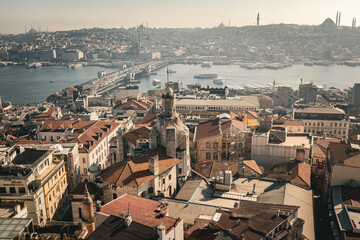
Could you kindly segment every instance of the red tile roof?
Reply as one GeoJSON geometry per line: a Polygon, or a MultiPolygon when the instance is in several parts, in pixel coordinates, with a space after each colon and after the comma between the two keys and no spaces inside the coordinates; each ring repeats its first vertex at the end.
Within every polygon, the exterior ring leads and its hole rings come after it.
{"type": "Polygon", "coordinates": [[[263,174],[263,170],[259,167],[255,160],[244,160],[243,163],[245,165],[251,169],[258,174],[261,175],[263,174]]]}
{"type": "Polygon", "coordinates": [[[142,127],[135,129],[124,134],[125,138],[133,144],[136,145],[136,141],[140,139],[149,139],[149,137],[150,129],[147,127],[142,127]]]}
{"type": "Polygon", "coordinates": [[[173,229],[178,223],[177,219],[165,216],[161,214],[159,210],[162,210],[162,204],[159,202],[153,200],[147,199],[132,195],[128,194],[124,194],[124,195],[102,206],[100,212],[104,214],[116,216],[120,216],[121,211],[125,213],[129,212],[133,220],[134,221],[149,227],[155,227],[163,223],[165,226],[166,233],[173,229]]]}
{"type": "Polygon", "coordinates": [[[150,127],[154,125],[154,120],[155,120],[157,115],[155,114],[148,114],[146,115],[139,121],[135,127],[136,127],[136,128],[145,126],[150,127]]]}
{"type": "Polygon", "coordinates": [[[145,103],[138,101],[134,99],[129,99],[128,101],[115,107],[116,110],[124,110],[129,109],[142,110],[146,110],[150,107],[145,104],[145,103]]]}
{"type": "Polygon", "coordinates": [[[146,182],[152,180],[154,177],[153,173],[149,171],[149,159],[154,156],[158,155],[159,163],[159,173],[164,172],[175,165],[181,162],[181,160],[176,158],[172,158],[166,155],[166,148],[161,147],[148,151],[142,154],[137,158],[133,160],[121,162],[117,164],[111,166],[103,170],[100,176],[103,181],[113,185],[124,186],[126,185],[131,186],[140,186],[146,182]]]}

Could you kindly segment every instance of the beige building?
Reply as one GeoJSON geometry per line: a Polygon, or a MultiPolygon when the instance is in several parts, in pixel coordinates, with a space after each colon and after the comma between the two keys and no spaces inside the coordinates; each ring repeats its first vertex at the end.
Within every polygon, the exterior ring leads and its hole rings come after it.
{"type": "Polygon", "coordinates": [[[242,96],[236,99],[180,99],[176,101],[176,110],[180,113],[190,111],[188,110],[195,111],[252,111],[258,111],[260,106],[258,98],[255,96],[242,96]]]}
{"type": "Polygon", "coordinates": [[[341,138],[348,138],[349,126],[350,122],[349,121],[344,110],[330,106],[326,106],[324,107],[317,107],[295,108],[293,110],[293,118],[296,119],[302,120],[304,124],[304,132],[306,132],[318,135],[324,135],[341,138]]]}
{"type": "Polygon", "coordinates": [[[68,207],[67,200],[67,175],[64,160],[55,158],[52,150],[39,150],[35,149],[18,147],[18,155],[7,165],[2,167],[0,173],[0,197],[1,201],[19,201],[24,203],[28,210],[28,217],[33,219],[34,224],[44,226],[47,221],[51,220],[55,217],[60,217],[64,214],[68,207]]]}

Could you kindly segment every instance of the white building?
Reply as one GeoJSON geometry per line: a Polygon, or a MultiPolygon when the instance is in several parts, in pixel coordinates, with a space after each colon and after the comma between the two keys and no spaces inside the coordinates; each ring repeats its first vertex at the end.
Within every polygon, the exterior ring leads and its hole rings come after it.
{"type": "Polygon", "coordinates": [[[77,50],[67,50],[63,52],[62,53],[62,60],[68,62],[78,61],[84,58],[84,53],[82,51],[75,49],[77,50]]]}
{"type": "Polygon", "coordinates": [[[255,160],[257,164],[262,166],[266,169],[270,169],[275,165],[297,159],[304,162],[309,163],[311,158],[310,153],[312,142],[312,137],[307,133],[288,133],[285,128],[277,127],[269,131],[264,133],[260,132],[254,132],[252,139],[251,148],[251,159],[255,160]]]}
{"type": "Polygon", "coordinates": [[[88,168],[93,164],[97,165],[99,169],[103,169],[110,165],[110,161],[108,161],[109,149],[111,139],[116,136],[121,123],[110,121],[90,121],[68,120],[47,120],[42,126],[37,134],[39,140],[43,141],[60,142],[69,142],[78,143],[79,153],[79,163],[76,167],[75,172],[80,172],[81,180],[90,179],[90,175],[88,172],[88,168]]]}

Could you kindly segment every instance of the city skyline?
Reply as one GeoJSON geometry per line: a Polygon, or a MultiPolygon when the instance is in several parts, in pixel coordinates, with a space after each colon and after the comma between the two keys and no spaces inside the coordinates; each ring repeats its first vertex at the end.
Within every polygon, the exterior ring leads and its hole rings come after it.
{"type": "Polygon", "coordinates": [[[205,28],[217,26],[222,22],[226,25],[237,26],[256,25],[256,17],[260,12],[260,25],[286,23],[284,24],[316,25],[320,24],[327,18],[331,18],[335,23],[336,11],[342,12],[341,25],[350,26],[353,18],[360,17],[356,9],[360,9],[360,3],[354,0],[344,2],[320,0],[315,2],[308,0],[302,1],[301,5],[288,1],[282,0],[270,1],[260,0],[249,2],[226,0],[221,3],[213,0],[209,1],[201,0],[195,2],[187,0],[183,1],[170,1],[159,0],[151,2],[140,0],[130,2],[107,0],[100,3],[96,1],[86,1],[82,0],[74,2],[67,0],[59,2],[39,0],[30,2],[2,0],[0,4],[0,34],[15,34],[22,33],[30,28],[53,31],[98,27],[103,28],[128,28],[143,24],[150,27],[163,28],[201,27],[205,28]]]}

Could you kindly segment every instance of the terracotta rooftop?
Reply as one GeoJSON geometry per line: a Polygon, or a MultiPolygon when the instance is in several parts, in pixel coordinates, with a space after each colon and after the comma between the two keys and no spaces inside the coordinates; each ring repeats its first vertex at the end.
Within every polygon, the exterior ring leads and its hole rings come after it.
{"type": "Polygon", "coordinates": [[[120,239],[141,240],[155,240],[159,239],[156,228],[145,226],[133,220],[129,226],[126,225],[126,220],[123,218],[114,216],[110,216],[102,223],[96,228],[94,232],[89,235],[86,239],[89,240],[96,240],[100,239],[105,240],[116,240],[120,239]]]}
{"type": "Polygon", "coordinates": [[[136,128],[142,127],[144,126],[149,127],[153,126],[154,122],[154,119],[155,121],[157,115],[155,114],[148,114],[146,115],[139,121],[135,127],[136,128]]]}
{"type": "Polygon", "coordinates": [[[128,194],[125,194],[120,197],[102,206],[100,212],[109,215],[118,216],[119,218],[121,212],[125,213],[130,212],[133,221],[149,227],[155,227],[163,223],[165,227],[166,232],[168,232],[174,228],[178,223],[177,219],[172,218],[166,216],[161,213],[162,207],[161,203],[153,200],[147,199],[132,195],[128,194]]]}
{"type": "Polygon", "coordinates": [[[345,143],[336,143],[332,142],[329,144],[332,163],[335,165],[339,164],[343,164],[346,166],[356,167],[360,167],[360,151],[358,150],[351,149],[350,145],[345,143]]]}
{"type": "Polygon", "coordinates": [[[262,175],[264,171],[259,167],[255,160],[244,160],[243,163],[245,165],[251,169],[255,172],[260,175],[262,175]]]}
{"type": "Polygon", "coordinates": [[[292,214],[297,211],[299,207],[273,204],[269,204],[246,201],[240,201],[240,207],[228,210],[217,210],[210,223],[213,226],[217,229],[221,229],[230,234],[239,238],[256,240],[264,239],[265,236],[288,218],[292,214]],[[277,215],[278,210],[279,214],[277,215]]]}
{"type": "Polygon", "coordinates": [[[132,144],[136,145],[136,141],[140,139],[149,139],[149,134],[151,130],[147,127],[142,127],[135,129],[128,132],[124,135],[126,139],[132,143],[132,144]]]}
{"type": "Polygon", "coordinates": [[[159,163],[159,173],[163,172],[182,161],[180,159],[172,158],[166,155],[166,148],[160,147],[155,149],[147,151],[141,155],[137,158],[133,160],[121,162],[111,166],[103,170],[100,176],[103,181],[113,185],[124,186],[124,185],[133,186],[139,186],[148,181],[154,178],[154,175],[150,172],[149,167],[149,158],[158,155],[159,163]]]}
{"type": "Polygon", "coordinates": [[[128,101],[115,107],[116,110],[125,110],[129,109],[140,110],[147,110],[149,108],[145,103],[138,101],[134,99],[129,99],[128,101]]]}

